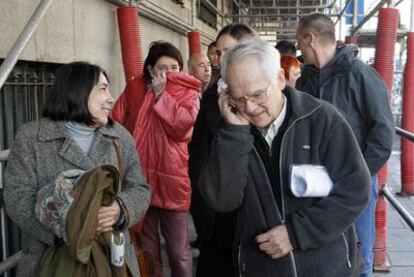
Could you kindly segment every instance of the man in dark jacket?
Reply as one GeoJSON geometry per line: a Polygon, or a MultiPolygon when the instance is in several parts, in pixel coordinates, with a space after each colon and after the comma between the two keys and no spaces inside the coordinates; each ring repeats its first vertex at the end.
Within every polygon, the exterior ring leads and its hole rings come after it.
{"type": "MultiPolygon", "coordinates": [[[[189,145],[189,174],[192,186],[192,200],[190,209],[194,222],[197,233],[197,245],[200,249],[200,255],[198,260],[196,277],[203,277],[205,276],[226,277],[233,275],[232,250],[237,212],[236,211],[225,213],[216,212],[207,205],[202,197],[196,184],[198,183],[200,172],[200,167],[210,151],[212,140],[218,128],[221,124],[222,120],[217,102],[218,97],[217,94],[218,86],[217,83],[208,88],[203,95],[198,116],[194,128],[192,139],[189,145]]],[[[254,35],[254,31],[246,25],[242,24],[231,24],[224,27],[217,36],[217,54],[220,60],[225,52],[238,43],[243,38],[254,35]]]]}
{"type": "Polygon", "coordinates": [[[237,275],[243,276],[348,277],[358,274],[360,261],[358,253],[354,221],[366,204],[370,193],[370,183],[369,172],[350,127],[333,106],[286,86],[283,72],[280,68],[279,55],[276,49],[266,42],[258,39],[239,44],[228,51],[221,65],[221,74],[228,86],[228,90],[220,94],[218,102],[221,114],[226,122],[218,130],[211,145],[211,151],[202,166],[199,184],[199,189],[209,205],[220,211],[238,210],[236,237],[233,249],[237,275]],[[303,178],[309,187],[314,180],[317,188],[328,188],[329,182],[307,176],[314,171],[324,171],[333,184],[329,192],[310,195],[294,195],[293,179],[297,180],[292,169],[305,168],[303,178]]]}
{"type": "Polygon", "coordinates": [[[373,260],[373,248],[375,237],[375,210],[377,197],[378,185],[376,174],[389,158],[391,151],[394,134],[393,118],[388,101],[386,86],[375,70],[354,56],[353,48],[345,45],[337,46],[335,36],[335,26],[330,18],[323,14],[316,13],[305,16],[300,20],[297,32],[298,46],[307,64],[302,73],[302,77],[297,81],[296,88],[331,103],[339,109],[345,117],[352,128],[369,169],[372,177],[372,191],[369,203],[356,221],[356,229],[360,243],[365,266],[362,276],[372,276],[373,260]]]}
{"type": "Polygon", "coordinates": [[[220,78],[220,63],[219,58],[217,54],[217,45],[216,41],[214,41],[209,44],[207,52],[207,55],[211,65],[211,78],[210,82],[209,87],[215,84],[220,78]]]}

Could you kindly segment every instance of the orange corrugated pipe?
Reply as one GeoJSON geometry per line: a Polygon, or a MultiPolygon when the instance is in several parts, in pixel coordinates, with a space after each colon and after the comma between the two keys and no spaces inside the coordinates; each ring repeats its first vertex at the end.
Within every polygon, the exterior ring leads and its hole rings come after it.
{"type": "MultiPolygon", "coordinates": [[[[410,132],[414,133],[414,57],[414,32],[409,32],[407,35],[407,61],[405,67],[404,76],[403,105],[402,128],[410,132]]],[[[414,195],[414,143],[401,137],[401,190],[400,195],[414,195]]]]}
{"type": "Polygon", "coordinates": [[[194,30],[187,33],[188,39],[189,51],[189,55],[201,53],[202,51],[201,38],[200,33],[198,30],[194,30]]]}
{"type": "Polygon", "coordinates": [[[143,72],[143,66],[144,62],[142,52],[140,29],[139,25],[138,14],[138,8],[135,6],[128,6],[126,7],[121,7],[117,9],[119,31],[120,37],[123,64],[126,81],[139,77],[143,72]]]}
{"type": "MultiPolygon", "coordinates": [[[[378,23],[376,35],[375,67],[378,72],[384,81],[387,87],[389,95],[391,94],[393,82],[395,45],[397,36],[397,29],[399,17],[399,13],[397,9],[393,8],[380,8],[379,10],[378,23]]],[[[387,259],[386,246],[387,222],[387,203],[384,196],[380,193],[379,194],[375,213],[376,219],[376,237],[374,247],[374,269],[381,271],[389,271],[390,267],[389,263],[387,259]]],[[[379,192],[386,183],[387,181],[388,170],[387,165],[384,165],[378,173],[378,178],[379,192]]]]}
{"type": "MultiPolygon", "coordinates": [[[[143,69],[144,61],[142,51],[140,29],[138,17],[138,8],[135,6],[129,6],[125,7],[121,7],[117,9],[119,31],[124,71],[126,82],[126,86],[123,93],[129,106],[136,107],[139,109],[142,104],[145,94],[145,81],[143,78],[143,69]]],[[[125,123],[128,130],[132,132],[135,126],[131,126],[135,121],[136,117],[138,116],[138,112],[128,115],[128,119],[125,123]]]]}

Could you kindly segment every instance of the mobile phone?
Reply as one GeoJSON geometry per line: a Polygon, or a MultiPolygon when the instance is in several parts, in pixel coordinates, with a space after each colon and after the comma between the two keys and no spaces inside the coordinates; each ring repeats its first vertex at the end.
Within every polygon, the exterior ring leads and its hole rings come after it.
{"type": "Polygon", "coordinates": [[[238,109],[235,105],[229,104],[230,108],[230,110],[233,114],[237,114],[239,110],[238,109]]]}

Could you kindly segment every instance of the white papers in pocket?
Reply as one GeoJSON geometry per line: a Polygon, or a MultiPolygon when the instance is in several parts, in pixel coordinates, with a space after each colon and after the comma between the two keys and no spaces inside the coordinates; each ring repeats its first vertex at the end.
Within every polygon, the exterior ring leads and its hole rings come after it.
{"type": "Polygon", "coordinates": [[[299,197],[321,197],[328,196],[333,187],[333,183],[325,167],[320,165],[301,164],[303,165],[293,165],[291,173],[291,190],[294,196],[299,197]]]}

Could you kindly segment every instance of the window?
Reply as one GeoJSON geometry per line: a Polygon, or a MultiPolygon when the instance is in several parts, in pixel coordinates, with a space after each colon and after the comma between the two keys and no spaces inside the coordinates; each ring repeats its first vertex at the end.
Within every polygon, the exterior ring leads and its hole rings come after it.
{"type": "MultiPolygon", "coordinates": [[[[0,90],[0,149],[8,149],[12,142],[17,128],[24,123],[40,118],[44,104],[54,80],[54,74],[56,70],[60,65],[58,64],[50,64],[34,62],[27,62],[19,61],[0,90]]],[[[20,234],[18,227],[9,220],[5,215],[3,207],[0,207],[0,228],[5,231],[0,237],[0,247],[1,245],[0,257],[2,260],[21,249],[20,234]]],[[[0,163],[0,178],[3,178],[2,171],[4,164],[0,163]]],[[[4,276],[10,276],[7,272],[4,276]]],[[[0,186],[0,194],[2,189],[0,186]]]]}
{"type": "Polygon", "coordinates": [[[198,18],[212,27],[215,28],[217,27],[217,15],[216,11],[213,7],[217,8],[217,0],[198,0],[197,3],[197,10],[198,18]]]}
{"type": "Polygon", "coordinates": [[[27,62],[19,61],[11,73],[0,91],[0,149],[8,149],[18,127],[24,123],[30,121],[37,119],[41,116],[43,108],[45,102],[51,86],[54,80],[54,73],[60,65],[35,62],[27,62]]]}
{"type": "Polygon", "coordinates": [[[184,5],[184,0],[173,0],[173,2],[174,2],[178,5],[180,5],[183,9],[184,5]]]}

